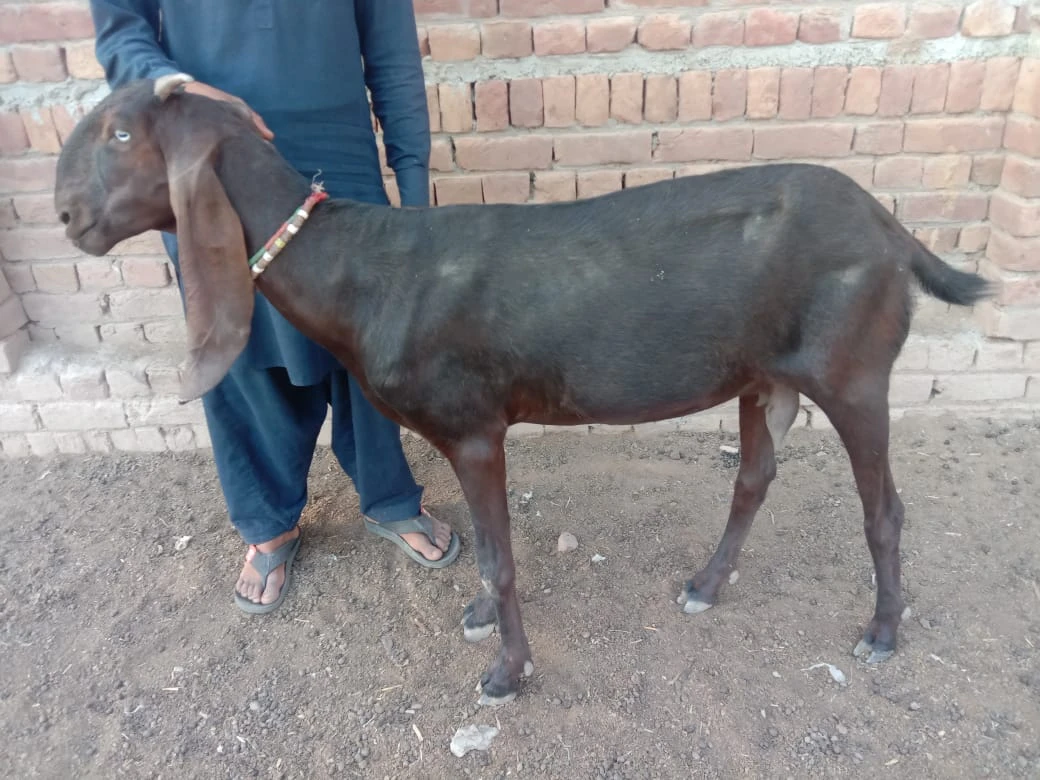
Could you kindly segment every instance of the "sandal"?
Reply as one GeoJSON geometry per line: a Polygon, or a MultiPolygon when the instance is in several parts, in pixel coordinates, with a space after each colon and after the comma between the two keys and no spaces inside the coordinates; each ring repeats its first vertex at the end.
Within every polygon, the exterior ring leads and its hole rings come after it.
{"type": "Polygon", "coordinates": [[[281,604],[291,583],[291,575],[292,565],[300,546],[302,533],[295,538],[287,542],[272,552],[268,553],[257,552],[249,563],[261,576],[261,592],[266,589],[267,581],[271,572],[283,563],[285,564],[285,579],[278,598],[269,604],[264,604],[247,599],[236,591],[234,595],[236,605],[245,612],[252,614],[265,614],[277,609],[281,604]]]}
{"type": "Polygon", "coordinates": [[[440,559],[430,560],[413,548],[402,538],[401,534],[419,532],[424,533],[432,544],[436,545],[432,518],[425,507],[421,507],[419,516],[399,521],[380,523],[366,516],[364,518],[364,527],[371,533],[391,541],[405,551],[411,558],[424,567],[436,569],[446,567],[457,558],[461,545],[460,539],[453,529],[449,546],[440,559]]]}

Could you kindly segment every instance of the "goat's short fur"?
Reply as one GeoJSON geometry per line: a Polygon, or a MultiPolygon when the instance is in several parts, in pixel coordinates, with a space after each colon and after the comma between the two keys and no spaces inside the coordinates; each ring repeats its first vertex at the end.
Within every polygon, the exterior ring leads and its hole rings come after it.
{"type": "MultiPolygon", "coordinates": [[[[727,528],[710,563],[686,583],[680,600],[689,613],[714,605],[776,471],[775,453],[806,395],[830,417],[848,451],[864,510],[866,536],[877,574],[877,604],[857,652],[876,662],[893,653],[902,607],[898,550],[903,511],[889,468],[888,388],[892,367],[910,328],[912,279],[941,301],[968,306],[989,292],[981,277],[955,270],[926,249],[862,188],[835,170],[812,165],[775,164],[680,178],[570,203],[399,209],[327,200],[255,285],[298,329],[337,355],[384,414],[429,439],[452,463],[472,513],[482,591],[464,613],[466,636],[479,639],[498,625],[502,650],[483,679],[483,702],[501,702],[514,696],[532,661],[517,602],[510,539],[503,442],[508,426],[519,421],[548,424],[635,424],[687,415],[739,397],[741,460],[727,528]]],[[[73,243],[92,254],[105,254],[119,241],[150,229],[177,230],[189,338],[184,397],[194,399],[218,383],[247,341],[255,291],[245,261],[307,196],[309,181],[291,168],[234,106],[176,92],[178,78],[138,83],[117,89],[77,125],[61,155],[55,201],[73,243]]]]}

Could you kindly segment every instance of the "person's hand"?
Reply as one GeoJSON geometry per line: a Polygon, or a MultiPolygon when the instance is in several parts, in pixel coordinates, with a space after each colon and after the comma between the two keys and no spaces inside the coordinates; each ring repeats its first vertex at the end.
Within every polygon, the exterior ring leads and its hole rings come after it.
{"type": "Polygon", "coordinates": [[[267,126],[262,117],[250,108],[242,99],[207,84],[197,81],[191,81],[184,86],[184,91],[213,99],[232,103],[243,109],[253,121],[258,130],[267,141],[273,140],[274,134],[267,126]]]}

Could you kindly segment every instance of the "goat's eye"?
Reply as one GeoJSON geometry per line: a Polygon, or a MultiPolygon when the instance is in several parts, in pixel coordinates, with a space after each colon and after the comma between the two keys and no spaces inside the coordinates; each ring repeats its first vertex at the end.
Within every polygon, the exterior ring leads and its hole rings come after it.
{"type": "Polygon", "coordinates": [[[122,143],[128,142],[131,138],[130,133],[124,130],[117,130],[113,133],[116,140],[122,143]]]}

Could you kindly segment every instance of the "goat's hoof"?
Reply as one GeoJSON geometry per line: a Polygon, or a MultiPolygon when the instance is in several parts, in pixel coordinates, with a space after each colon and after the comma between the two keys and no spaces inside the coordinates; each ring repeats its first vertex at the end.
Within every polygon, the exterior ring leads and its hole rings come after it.
{"type": "Polygon", "coordinates": [[[510,692],[501,696],[493,696],[484,691],[478,701],[478,706],[489,707],[495,707],[504,705],[513,701],[516,697],[516,692],[510,692]]]}
{"type": "Polygon", "coordinates": [[[697,590],[693,585],[692,581],[688,581],[677,599],[677,603],[683,607],[683,611],[687,614],[698,614],[707,610],[714,606],[713,602],[709,601],[702,595],[697,590]]]}
{"type": "Polygon", "coordinates": [[[465,608],[462,620],[463,632],[465,641],[472,643],[479,642],[491,636],[497,625],[497,614],[493,602],[485,598],[477,597],[465,608]]]}
{"type": "Polygon", "coordinates": [[[878,642],[869,641],[866,637],[859,641],[853,650],[853,656],[862,660],[871,665],[879,664],[887,660],[895,653],[895,647],[888,647],[878,642]]]}

